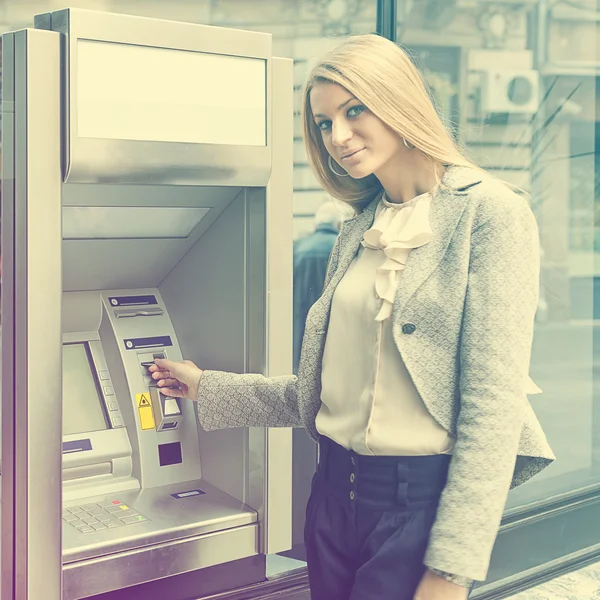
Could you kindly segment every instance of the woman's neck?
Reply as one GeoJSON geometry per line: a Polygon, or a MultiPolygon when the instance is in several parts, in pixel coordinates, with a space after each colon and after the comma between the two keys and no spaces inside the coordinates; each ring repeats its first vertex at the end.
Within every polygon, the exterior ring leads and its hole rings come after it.
{"type": "Polygon", "coordinates": [[[375,173],[384,188],[387,200],[392,203],[402,203],[422,194],[430,191],[436,186],[444,171],[442,165],[435,165],[419,151],[414,150],[410,160],[403,160],[396,165],[392,165],[383,173],[375,173]]]}

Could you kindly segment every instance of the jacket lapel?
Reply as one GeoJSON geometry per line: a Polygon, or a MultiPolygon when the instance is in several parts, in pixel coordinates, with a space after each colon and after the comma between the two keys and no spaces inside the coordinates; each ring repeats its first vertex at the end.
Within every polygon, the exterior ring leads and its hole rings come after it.
{"type": "Polygon", "coordinates": [[[469,196],[468,190],[481,182],[482,178],[472,169],[456,167],[449,169],[442,181],[444,186],[437,191],[432,200],[430,214],[430,224],[433,235],[432,240],[427,244],[411,251],[400,279],[394,302],[393,312],[395,325],[400,322],[398,318],[408,301],[439,265],[443,258],[466,206],[469,196]]]}
{"type": "Polygon", "coordinates": [[[344,222],[340,235],[340,254],[335,274],[324,291],[324,295],[332,296],[335,289],[349,267],[355,257],[358,250],[364,234],[372,225],[381,194],[377,194],[379,195],[357,216],[344,222]]]}

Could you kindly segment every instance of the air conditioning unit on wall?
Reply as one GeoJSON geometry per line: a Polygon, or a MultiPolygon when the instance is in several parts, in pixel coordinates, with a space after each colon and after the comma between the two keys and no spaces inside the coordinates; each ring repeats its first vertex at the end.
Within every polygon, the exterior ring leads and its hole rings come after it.
{"type": "Polygon", "coordinates": [[[532,69],[527,70],[507,69],[491,69],[481,72],[481,111],[488,114],[499,113],[517,113],[532,114],[538,111],[539,105],[539,72],[532,69]]]}

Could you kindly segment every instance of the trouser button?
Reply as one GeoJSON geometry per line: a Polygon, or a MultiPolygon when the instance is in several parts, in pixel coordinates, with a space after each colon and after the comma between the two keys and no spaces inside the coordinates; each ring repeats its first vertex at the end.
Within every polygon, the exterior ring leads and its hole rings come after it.
{"type": "Polygon", "coordinates": [[[353,483],[355,482],[355,475],[353,472],[350,476],[350,482],[353,483]]]}
{"type": "Polygon", "coordinates": [[[350,499],[353,500],[355,499],[355,495],[354,491],[351,491],[350,494],[350,499]]]}

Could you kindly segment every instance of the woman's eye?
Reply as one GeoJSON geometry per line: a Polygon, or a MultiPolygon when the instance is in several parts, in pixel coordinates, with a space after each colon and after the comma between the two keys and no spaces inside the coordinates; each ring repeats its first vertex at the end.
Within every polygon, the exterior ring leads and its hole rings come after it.
{"type": "Polygon", "coordinates": [[[322,131],[324,131],[330,127],[330,122],[329,120],[325,120],[318,123],[317,122],[317,127],[322,131]]]}
{"type": "Polygon", "coordinates": [[[349,117],[355,117],[362,113],[365,109],[365,107],[361,105],[357,105],[350,108],[347,113],[349,117]]]}

